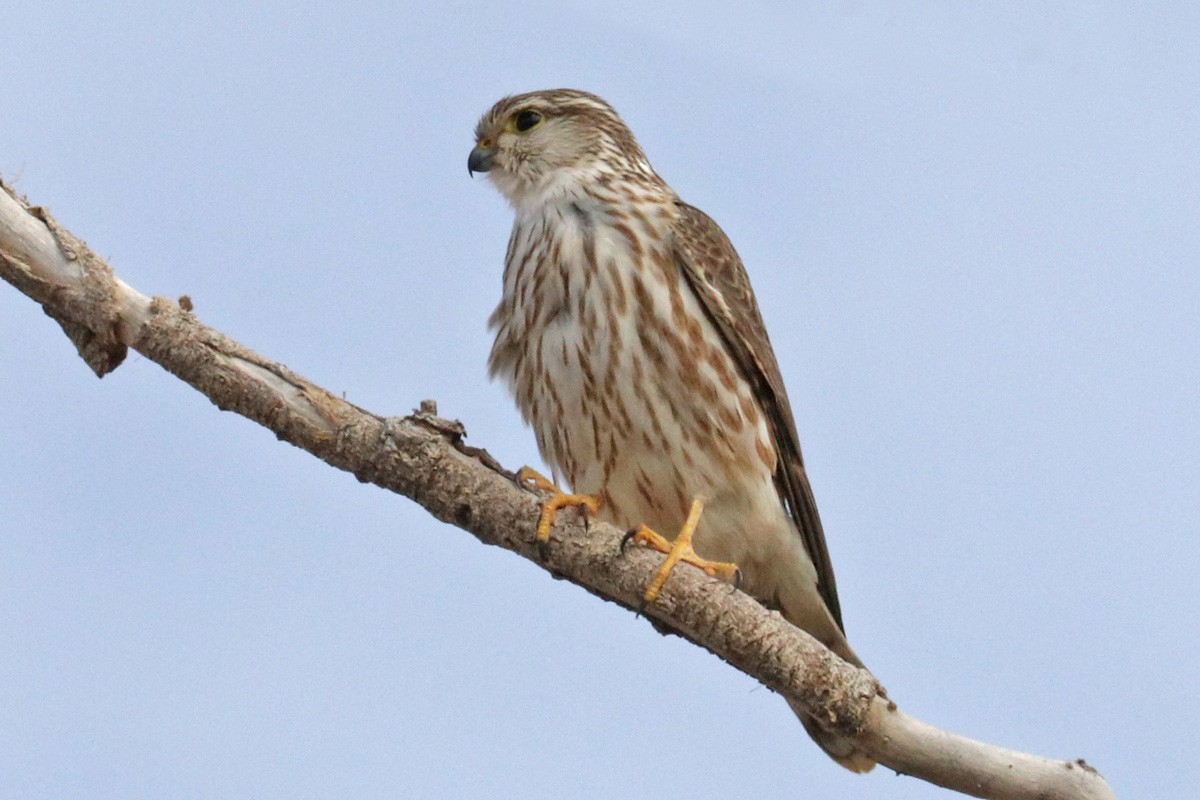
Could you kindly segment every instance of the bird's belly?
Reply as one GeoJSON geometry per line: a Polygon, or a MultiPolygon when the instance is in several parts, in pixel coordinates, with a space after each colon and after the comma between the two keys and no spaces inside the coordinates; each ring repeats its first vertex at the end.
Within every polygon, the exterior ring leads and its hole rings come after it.
{"type": "Polygon", "coordinates": [[[743,561],[771,540],[790,548],[797,540],[773,483],[774,457],[763,415],[751,412],[750,389],[740,380],[716,393],[696,382],[701,367],[672,355],[655,361],[641,353],[639,331],[632,329],[618,334],[625,344],[615,345],[611,338],[587,336],[573,318],[565,318],[539,332],[546,386],[530,417],[544,458],[577,492],[602,495],[601,518],[625,529],[644,523],[667,537],[675,536],[695,498],[703,498],[706,507],[695,538],[696,549],[708,558],[743,561]]]}
{"type": "MultiPolygon", "coordinates": [[[[643,524],[672,539],[682,526],[693,500],[699,497],[706,504],[694,537],[694,547],[702,557],[739,564],[745,590],[771,607],[790,609],[795,618],[819,626],[796,610],[824,609],[816,588],[816,571],[773,483],[774,457],[764,417],[741,399],[751,391],[739,381],[727,397],[696,390],[695,381],[683,373],[689,366],[668,361],[653,371],[637,365],[637,347],[626,347],[610,362],[613,344],[590,337],[586,348],[580,328],[566,318],[531,338],[532,353],[540,352],[545,384],[528,388],[536,401],[523,410],[533,427],[544,459],[576,492],[601,496],[600,518],[626,530],[643,524]]],[[[519,375],[514,388],[523,394],[519,375]]]]}

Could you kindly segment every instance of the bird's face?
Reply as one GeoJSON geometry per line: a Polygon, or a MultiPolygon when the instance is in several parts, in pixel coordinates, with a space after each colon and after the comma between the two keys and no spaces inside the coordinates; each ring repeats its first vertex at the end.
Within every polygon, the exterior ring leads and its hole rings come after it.
{"type": "Polygon", "coordinates": [[[469,172],[487,172],[494,185],[516,207],[545,200],[559,191],[570,191],[608,174],[619,176],[649,168],[633,136],[615,111],[599,97],[576,90],[560,89],[535,92],[505,98],[497,103],[480,119],[475,132],[476,143],[468,159],[469,172]]]}

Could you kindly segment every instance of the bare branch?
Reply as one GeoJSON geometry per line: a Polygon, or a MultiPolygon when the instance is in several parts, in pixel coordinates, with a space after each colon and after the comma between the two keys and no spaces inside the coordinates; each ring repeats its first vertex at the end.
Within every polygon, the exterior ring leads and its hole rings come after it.
{"type": "MultiPolygon", "coordinates": [[[[347,402],[197,321],[188,303],[144,296],[120,280],[87,246],[59,226],[43,209],[29,206],[0,185],[0,275],[37,302],[62,325],[91,368],[100,376],[120,365],[129,346],[208,396],[220,409],[234,411],[274,431],[278,437],[359,478],[412,498],[437,518],[467,530],[483,542],[513,551],[603,598],[634,609],[661,558],[640,548],[620,554],[621,532],[605,524],[583,525],[566,513],[555,526],[548,558],[542,562],[533,543],[540,498],[518,487],[485,451],[463,445],[461,424],[438,418],[431,404],[405,418],[381,418],[347,402]]],[[[858,737],[862,750],[892,769],[977,797],[1001,800],[1097,800],[1114,797],[1103,778],[1084,762],[1055,761],[1001,749],[933,728],[900,712],[869,674],[846,664],[805,633],[749,597],[695,570],[678,570],[647,614],[661,626],[712,652],[770,688],[794,699],[834,731],[858,737]]]]}

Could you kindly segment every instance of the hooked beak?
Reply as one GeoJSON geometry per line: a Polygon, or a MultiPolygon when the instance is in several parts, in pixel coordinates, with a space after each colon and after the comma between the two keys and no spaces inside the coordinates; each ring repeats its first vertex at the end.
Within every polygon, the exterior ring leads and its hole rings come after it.
{"type": "Polygon", "coordinates": [[[476,172],[487,172],[492,169],[497,151],[495,147],[487,146],[483,143],[479,143],[471,152],[468,159],[468,171],[471,176],[476,172]]]}

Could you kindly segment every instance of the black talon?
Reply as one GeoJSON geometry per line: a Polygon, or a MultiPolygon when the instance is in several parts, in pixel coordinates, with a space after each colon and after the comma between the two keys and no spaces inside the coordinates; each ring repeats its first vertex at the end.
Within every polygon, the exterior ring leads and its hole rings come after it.
{"type": "Polygon", "coordinates": [[[621,540],[619,548],[619,552],[624,555],[631,541],[634,537],[636,533],[636,529],[631,529],[624,534],[621,540]]]}
{"type": "Polygon", "coordinates": [[[539,559],[543,562],[549,561],[550,549],[550,544],[549,540],[542,540],[538,539],[536,543],[539,559]]]}
{"type": "Polygon", "coordinates": [[[736,592],[741,589],[743,581],[743,574],[740,568],[735,567],[734,581],[731,593],[736,592]]]}
{"type": "Polygon", "coordinates": [[[619,550],[622,555],[625,553],[630,542],[637,534],[637,529],[635,528],[626,532],[621,541],[619,550]]]}

